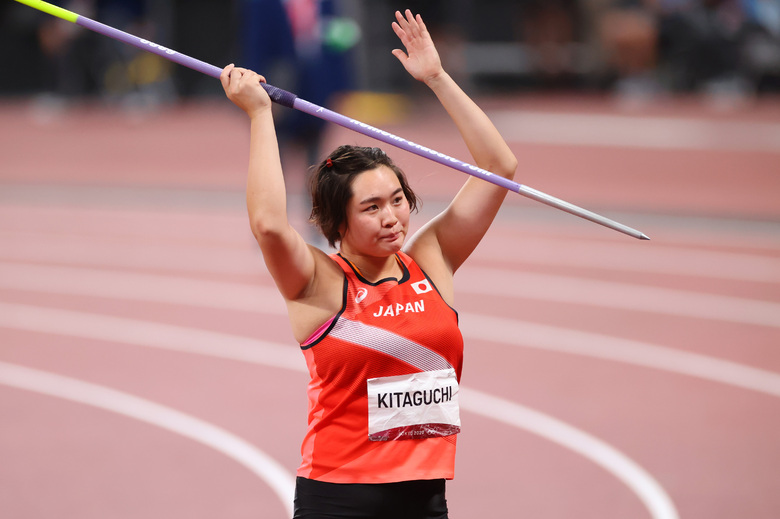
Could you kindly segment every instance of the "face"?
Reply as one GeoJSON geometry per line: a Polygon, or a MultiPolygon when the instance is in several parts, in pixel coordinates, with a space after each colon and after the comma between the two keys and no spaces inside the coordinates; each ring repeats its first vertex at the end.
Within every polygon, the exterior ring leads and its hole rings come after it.
{"type": "Polygon", "coordinates": [[[344,251],[365,255],[382,257],[391,255],[400,250],[405,240],[409,224],[410,208],[399,181],[394,172],[385,166],[366,171],[355,177],[352,183],[352,197],[347,206],[345,227],[341,232],[341,246],[344,251]]]}

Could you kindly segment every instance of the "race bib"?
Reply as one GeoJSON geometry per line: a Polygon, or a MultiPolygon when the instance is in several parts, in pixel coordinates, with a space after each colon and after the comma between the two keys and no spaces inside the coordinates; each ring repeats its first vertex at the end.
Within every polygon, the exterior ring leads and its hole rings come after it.
{"type": "Polygon", "coordinates": [[[455,370],[451,368],[435,371],[429,371],[398,376],[368,379],[368,405],[369,439],[373,441],[385,441],[439,437],[460,433],[460,424],[458,398],[458,386],[455,370]]]}

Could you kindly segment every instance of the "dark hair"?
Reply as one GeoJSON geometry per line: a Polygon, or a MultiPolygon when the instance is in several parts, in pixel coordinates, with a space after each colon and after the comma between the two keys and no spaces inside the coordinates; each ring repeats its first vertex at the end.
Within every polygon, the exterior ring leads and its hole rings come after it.
{"type": "Polygon", "coordinates": [[[380,148],[343,145],[332,152],[326,159],[316,166],[310,180],[310,188],[312,203],[310,221],[316,224],[332,248],[341,238],[340,229],[346,218],[346,207],[352,196],[352,182],[356,176],[366,171],[385,165],[396,174],[411,210],[416,211],[418,200],[408,183],[404,174],[380,148]]]}

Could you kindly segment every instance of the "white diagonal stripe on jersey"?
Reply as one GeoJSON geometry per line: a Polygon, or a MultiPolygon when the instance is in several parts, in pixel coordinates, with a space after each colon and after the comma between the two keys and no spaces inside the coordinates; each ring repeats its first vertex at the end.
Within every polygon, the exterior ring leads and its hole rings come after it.
{"type": "Polygon", "coordinates": [[[382,328],[372,326],[356,321],[349,320],[342,317],[328,335],[332,337],[383,353],[413,366],[423,371],[433,371],[452,368],[448,361],[442,356],[415,342],[382,328]]]}

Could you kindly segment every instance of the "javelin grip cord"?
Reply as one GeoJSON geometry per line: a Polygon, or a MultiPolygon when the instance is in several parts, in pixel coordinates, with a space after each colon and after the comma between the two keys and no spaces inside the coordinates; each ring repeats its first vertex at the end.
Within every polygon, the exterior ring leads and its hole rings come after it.
{"type": "MultiPolygon", "coordinates": [[[[638,239],[649,240],[646,235],[637,230],[539,191],[441,153],[431,149],[299,98],[293,93],[263,82],[264,88],[274,102],[340,125],[363,134],[507,189],[542,203],[628,235],[638,239]]],[[[16,1],[51,15],[71,22],[98,33],[134,46],[215,78],[219,78],[222,70],[215,66],[160,45],[40,0],[16,0],[16,1]]]]}

